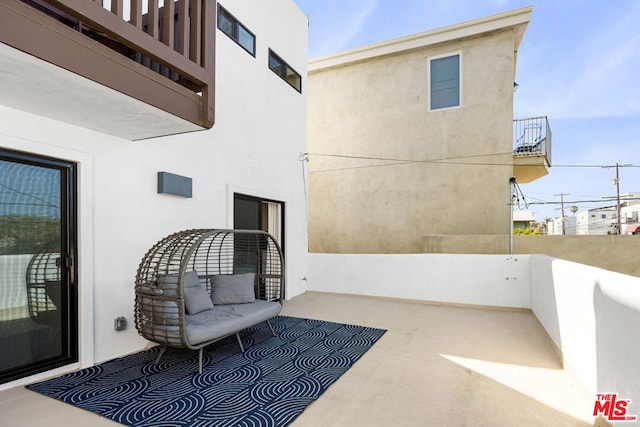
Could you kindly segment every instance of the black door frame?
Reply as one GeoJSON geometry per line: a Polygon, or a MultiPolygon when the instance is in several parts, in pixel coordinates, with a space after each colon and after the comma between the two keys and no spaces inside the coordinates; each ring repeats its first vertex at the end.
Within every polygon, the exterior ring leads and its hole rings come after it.
{"type": "Polygon", "coordinates": [[[61,239],[60,244],[61,256],[60,261],[62,282],[67,286],[62,286],[63,312],[61,318],[61,355],[23,365],[5,372],[0,373],[0,384],[15,380],[77,362],[79,353],[78,332],[78,267],[77,222],[78,224],[77,209],[77,163],[41,155],[0,148],[0,160],[39,167],[55,169],[60,172],[60,205],[61,239]]]}

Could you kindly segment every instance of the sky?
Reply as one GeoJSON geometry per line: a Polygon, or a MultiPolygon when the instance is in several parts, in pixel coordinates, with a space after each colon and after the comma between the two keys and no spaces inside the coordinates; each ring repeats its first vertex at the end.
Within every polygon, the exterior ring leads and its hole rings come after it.
{"type": "Polygon", "coordinates": [[[295,0],[296,5],[309,17],[309,57],[313,58],[527,6],[533,6],[532,17],[519,49],[515,81],[520,85],[514,95],[514,119],[547,115],[552,133],[552,165],[547,176],[528,184],[520,184],[520,188],[537,221],[561,216],[560,194],[564,194],[565,215],[572,215],[568,207],[576,205],[579,212],[593,208],[615,205],[616,187],[614,183],[616,164],[631,165],[619,168],[621,194],[640,191],[640,1],[635,0],[380,0],[295,0]]]}

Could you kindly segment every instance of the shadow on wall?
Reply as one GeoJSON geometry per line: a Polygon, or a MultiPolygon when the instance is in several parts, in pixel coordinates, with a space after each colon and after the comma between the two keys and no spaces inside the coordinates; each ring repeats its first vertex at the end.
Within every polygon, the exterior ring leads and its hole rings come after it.
{"type": "MultiPolygon", "coordinates": [[[[618,399],[630,399],[627,415],[634,415],[640,417],[640,340],[637,335],[640,330],[640,311],[628,303],[636,299],[640,299],[637,295],[608,292],[608,287],[596,283],[593,298],[596,320],[597,381],[598,393],[618,393],[618,399]]],[[[635,301],[636,308],[640,301],[635,301]]]]}
{"type": "Polygon", "coordinates": [[[531,275],[532,273],[531,287],[532,311],[556,347],[552,349],[557,355],[564,368],[564,362],[561,349],[563,348],[562,336],[560,324],[560,316],[557,298],[557,286],[555,276],[553,273],[553,258],[542,255],[531,256],[531,275]]]}

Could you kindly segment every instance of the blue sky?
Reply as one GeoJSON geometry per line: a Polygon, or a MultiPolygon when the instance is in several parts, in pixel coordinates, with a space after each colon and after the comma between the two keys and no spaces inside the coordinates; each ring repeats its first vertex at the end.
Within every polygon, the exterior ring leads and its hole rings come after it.
{"type": "Polygon", "coordinates": [[[514,96],[514,118],[548,115],[553,135],[552,164],[549,175],[529,184],[521,184],[527,202],[542,203],[529,205],[538,221],[548,217],[560,216],[559,193],[569,193],[564,197],[567,205],[575,204],[581,210],[609,205],[602,198],[615,195],[615,169],[606,169],[599,166],[631,163],[634,167],[620,168],[620,192],[640,192],[640,0],[542,0],[538,1],[490,0],[294,0],[300,9],[309,17],[309,54],[311,58],[531,5],[533,9],[532,18],[519,50],[516,79],[520,87],[514,96]]]}

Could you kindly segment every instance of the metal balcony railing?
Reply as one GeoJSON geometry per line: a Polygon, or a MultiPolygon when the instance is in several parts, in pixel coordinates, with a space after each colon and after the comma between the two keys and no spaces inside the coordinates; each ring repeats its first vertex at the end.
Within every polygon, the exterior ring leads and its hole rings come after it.
{"type": "Polygon", "coordinates": [[[212,126],[214,121],[214,77],[216,1],[208,0],[34,0],[0,0],[0,41],[28,53],[206,128],[212,126]]]}
{"type": "Polygon", "coordinates": [[[551,151],[552,135],[548,120],[546,116],[535,117],[513,120],[513,132],[514,150],[513,152],[515,157],[544,156],[546,159],[547,165],[551,165],[551,151]]]}

